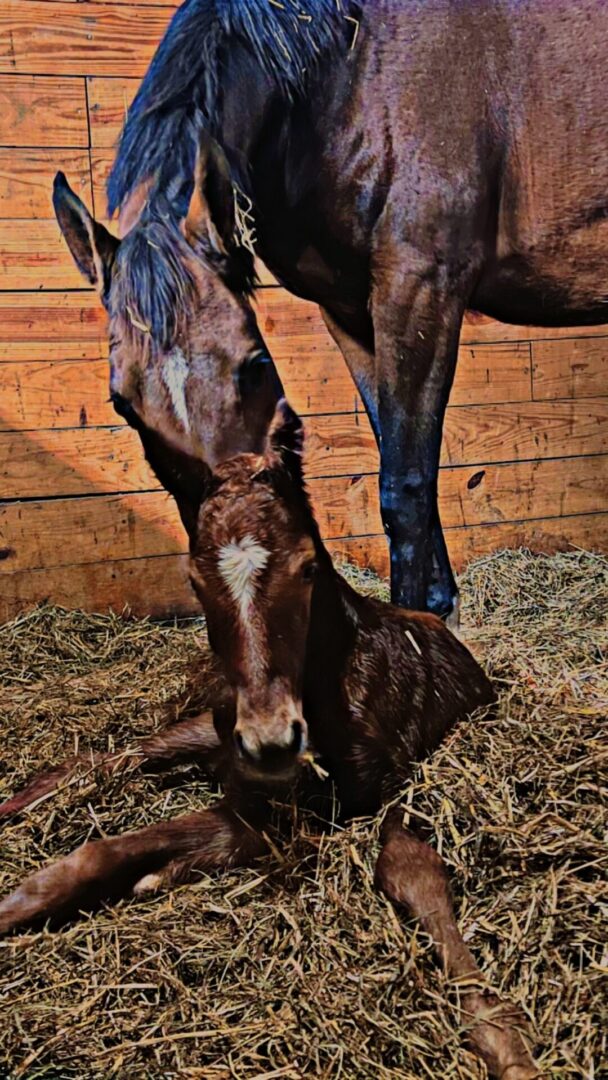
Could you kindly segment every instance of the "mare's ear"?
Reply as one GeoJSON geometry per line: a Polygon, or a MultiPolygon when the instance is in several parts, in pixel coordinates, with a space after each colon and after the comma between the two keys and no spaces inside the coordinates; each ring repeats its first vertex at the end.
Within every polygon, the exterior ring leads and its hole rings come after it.
{"type": "Polygon", "coordinates": [[[94,220],[82,202],[70,187],[63,172],[58,172],[55,177],[53,192],[53,204],[58,223],[76,264],[83,275],[97,290],[102,297],[107,293],[111,270],[120,241],[110,234],[106,228],[94,220]]]}
{"type": "Polygon", "coordinates": [[[182,226],[186,238],[194,247],[199,242],[209,242],[216,253],[223,256],[234,246],[235,218],[234,195],[228,162],[223,152],[214,140],[206,138],[201,143],[197,152],[195,168],[194,186],[188,210],[182,226]]]}
{"type": "Polygon", "coordinates": [[[264,456],[266,466],[271,469],[283,467],[291,474],[297,478],[302,478],[302,457],[304,445],[304,428],[300,418],[283,397],[278,403],[268,431],[264,456]]]}

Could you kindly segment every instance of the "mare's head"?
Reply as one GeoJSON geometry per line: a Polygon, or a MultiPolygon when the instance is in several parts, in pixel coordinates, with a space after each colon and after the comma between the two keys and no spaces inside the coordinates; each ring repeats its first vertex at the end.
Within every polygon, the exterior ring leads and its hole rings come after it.
{"type": "Polygon", "coordinates": [[[222,661],[226,676],[236,693],[235,764],[242,774],[269,780],[294,774],[307,743],[307,730],[302,709],[303,678],[314,576],[320,563],[328,558],[322,546],[304,488],[301,467],[303,435],[301,421],[284,401],[279,402],[262,455],[242,454],[216,468],[209,495],[200,509],[197,536],[191,559],[191,580],[206,614],[211,645],[222,661]]]}
{"type": "Polygon", "coordinates": [[[163,460],[158,469],[158,446],[162,445],[179,456],[178,473],[188,459],[212,468],[235,453],[260,451],[282,387],[260,333],[248,298],[253,286],[253,259],[235,239],[234,198],[227,166],[220,151],[210,143],[198,154],[194,187],[180,214],[183,193],[160,181],[140,187],[122,210],[119,225],[124,237],[120,240],[93,219],[60,172],[55,179],[54,204],[59,225],[81,273],[97,290],[109,316],[111,397],[118,412],[140,431],[157,441],[149,459],[164,483],[163,460]]]}

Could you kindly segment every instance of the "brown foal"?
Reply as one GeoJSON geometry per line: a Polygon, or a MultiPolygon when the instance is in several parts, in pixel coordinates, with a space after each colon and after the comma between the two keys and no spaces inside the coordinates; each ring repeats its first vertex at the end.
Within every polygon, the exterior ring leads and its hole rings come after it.
{"type": "MultiPolygon", "coordinates": [[[[416,760],[432,751],[455,722],[495,700],[491,684],[473,657],[436,616],[404,610],[356,593],[336,571],[320,538],[303,483],[301,461],[303,434],[300,420],[284,401],[278,405],[262,455],[242,454],[219,465],[213,473],[201,508],[191,558],[191,580],[207,617],[210,642],[224,672],[228,690],[214,712],[178,724],[142,744],[128,760],[169,760],[185,755],[207,760],[224,785],[225,799],[209,809],[122,836],[87,842],[68,856],[36,873],[0,904],[0,931],[49,918],[62,919],[102,901],[193,879],[201,871],[248,864],[269,851],[265,833],[274,805],[297,799],[299,806],[318,806],[335,791],[344,817],[372,813],[398,796],[416,760]]],[[[406,906],[421,921],[459,994],[461,1014],[471,1042],[493,1075],[508,1080],[527,1080],[538,1075],[522,1034],[519,1012],[492,995],[455,922],[444,865],[435,851],[403,823],[403,813],[394,806],[386,816],[376,873],[378,886],[397,904],[406,906]]],[[[74,768],[71,764],[40,779],[1,809],[14,812],[48,792],[74,768]]],[[[113,769],[124,763],[126,756],[108,755],[101,762],[113,769]]]]}

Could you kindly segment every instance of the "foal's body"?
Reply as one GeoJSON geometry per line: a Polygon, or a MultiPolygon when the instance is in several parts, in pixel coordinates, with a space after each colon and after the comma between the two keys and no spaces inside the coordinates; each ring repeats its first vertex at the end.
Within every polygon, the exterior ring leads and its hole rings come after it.
{"type": "MultiPolygon", "coordinates": [[[[191,559],[191,579],[207,616],[210,642],[219,658],[229,689],[215,712],[174,726],[140,747],[139,760],[165,760],[188,755],[210,762],[225,787],[225,799],[208,810],[123,836],[87,843],[66,858],[37,873],[0,904],[0,931],[49,917],[65,917],[98,901],[192,879],[199,871],[248,864],[268,851],[265,833],[275,802],[294,800],[319,812],[334,787],[344,815],[373,813],[398,794],[416,759],[432,751],[455,722],[495,699],[490,682],[469,652],[435,616],[405,611],[358,594],[337,574],[321,541],[305,494],[300,471],[302,427],[284,404],[277,412],[265,455],[243,454],[217,467],[200,512],[191,559]]],[[[449,974],[461,989],[461,1004],[471,1040],[494,1076],[524,1080],[538,1075],[518,1029],[518,1016],[483,989],[483,978],[455,923],[444,867],[436,853],[403,825],[398,810],[387,817],[377,871],[378,885],[396,902],[408,905],[432,937],[449,974]]],[[[57,772],[8,803],[5,810],[17,811],[57,784],[57,772]]],[[[111,769],[117,766],[116,756],[106,759],[111,769]]]]}
{"type": "Polygon", "coordinates": [[[188,180],[200,130],[210,133],[226,153],[237,181],[254,202],[258,252],[288,289],[318,303],[357,383],[379,443],[381,458],[380,507],[391,545],[392,600],[410,608],[449,613],[456,591],[437,511],[437,476],[443,419],[453,376],[462,317],[467,306],[509,322],[554,326],[608,321],[607,231],[608,227],[608,5],[602,0],[349,0],[270,4],[263,0],[186,0],[168,30],[129,113],[108,189],[112,207],[127,205],[138,184],[163,171],[188,180]]]}

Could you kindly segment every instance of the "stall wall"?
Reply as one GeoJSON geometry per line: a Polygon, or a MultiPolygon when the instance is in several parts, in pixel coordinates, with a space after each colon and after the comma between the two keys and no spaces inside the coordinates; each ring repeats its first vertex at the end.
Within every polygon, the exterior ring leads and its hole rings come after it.
{"type": "MultiPolygon", "coordinates": [[[[153,2],[137,4],[43,0],[3,0],[0,19],[0,618],[6,618],[42,599],[93,610],[129,605],[137,612],[161,613],[195,610],[183,570],[185,539],[174,508],[144,463],[136,435],[119,422],[107,401],[107,350],[103,312],[74,267],[53,217],[50,195],[54,171],[63,168],[74,188],[101,219],[104,215],[104,186],[118,132],[131,99],[174,8],[153,2]]],[[[441,510],[452,558],[459,569],[474,555],[523,543],[541,551],[570,545],[608,549],[608,329],[546,330],[506,326],[471,314],[463,329],[458,372],[446,421],[440,482],[441,510]]],[[[377,455],[367,419],[342,359],[328,337],[316,308],[268,284],[257,297],[260,324],[282,374],[291,403],[307,419],[309,484],[323,533],[332,549],[386,571],[386,547],[377,508],[377,455]]]]}

